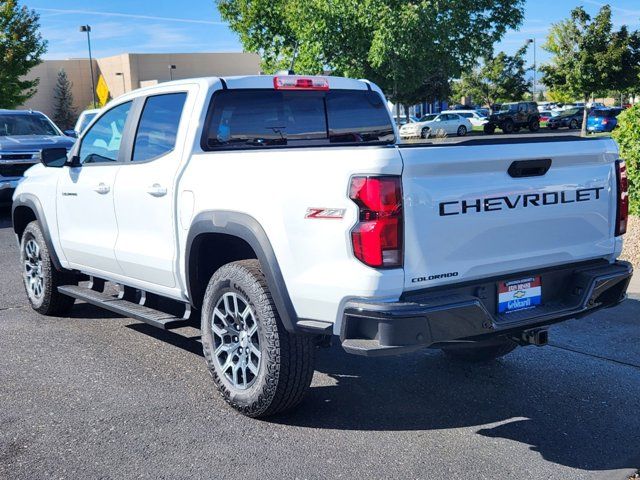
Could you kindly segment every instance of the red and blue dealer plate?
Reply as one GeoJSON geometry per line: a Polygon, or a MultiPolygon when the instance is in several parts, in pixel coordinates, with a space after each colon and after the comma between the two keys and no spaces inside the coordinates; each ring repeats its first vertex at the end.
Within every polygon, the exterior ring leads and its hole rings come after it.
{"type": "Polygon", "coordinates": [[[498,283],[498,313],[507,313],[520,310],[532,308],[541,304],[541,276],[534,277],[498,283]]]}

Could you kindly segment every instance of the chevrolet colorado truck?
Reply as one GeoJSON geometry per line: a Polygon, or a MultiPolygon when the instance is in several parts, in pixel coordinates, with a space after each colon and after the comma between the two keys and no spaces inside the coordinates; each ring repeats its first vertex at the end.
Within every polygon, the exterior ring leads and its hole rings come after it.
{"type": "Polygon", "coordinates": [[[33,111],[9,110],[0,109],[0,205],[11,204],[12,196],[17,185],[21,180],[26,170],[40,161],[40,151],[44,148],[56,147],[70,149],[76,140],[63,134],[51,120],[40,112],[33,111]]]}
{"type": "Polygon", "coordinates": [[[366,80],[285,75],[195,79],[171,82],[127,93],[105,107],[82,134],[72,150],[43,149],[42,164],[30,169],[14,194],[13,227],[19,242],[25,289],[33,309],[45,315],[65,315],[77,299],[165,329],[199,323],[205,360],[220,394],[232,407],[253,418],[271,415],[297,405],[310,385],[316,348],[337,339],[348,353],[368,356],[397,354],[431,347],[457,359],[485,360],[504,355],[519,345],[544,345],[549,324],[582,316],[623,301],[632,272],[630,264],[618,260],[626,227],[628,204],[626,170],[613,141],[606,139],[469,140],[456,144],[397,144],[397,132],[380,88],[366,80]]]}

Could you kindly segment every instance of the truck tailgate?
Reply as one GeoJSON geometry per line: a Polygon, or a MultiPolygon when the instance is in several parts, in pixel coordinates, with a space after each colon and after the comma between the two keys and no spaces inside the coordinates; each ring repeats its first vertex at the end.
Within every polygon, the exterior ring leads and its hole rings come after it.
{"type": "Polygon", "coordinates": [[[527,271],[611,255],[615,247],[614,228],[616,208],[615,195],[616,182],[615,161],[618,157],[614,141],[604,139],[532,143],[463,145],[459,144],[399,148],[404,163],[402,178],[405,226],[404,244],[405,291],[527,271]]]}

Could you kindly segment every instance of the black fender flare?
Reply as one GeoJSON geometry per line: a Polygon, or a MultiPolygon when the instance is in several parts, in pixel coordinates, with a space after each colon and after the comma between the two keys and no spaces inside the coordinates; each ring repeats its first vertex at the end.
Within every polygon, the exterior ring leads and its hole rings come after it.
{"type": "Polygon", "coordinates": [[[204,211],[194,217],[189,230],[186,243],[185,268],[185,280],[190,302],[194,307],[199,308],[194,302],[193,287],[191,283],[190,267],[191,261],[190,257],[194,241],[199,235],[209,233],[219,233],[237,237],[245,241],[254,251],[260,263],[279,315],[286,329],[290,332],[295,332],[298,318],[291,300],[275,254],[266,233],[258,221],[249,215],[232,211],[204,211]]]}
{"type": "Polygon", "coordinates": [[[12,208],[12,226],[19,242],[21,232],[19,232],[16,223],[16,210],[20,207],[26,207],[33,211],[37,221],[40,225],[43,235],[49,251],[52,263],[57,270],[62,271],[63,269],[53,245],[49,228],[40,200],[35,195],[27,193],[22,193],[13,201],[12,208]]]}

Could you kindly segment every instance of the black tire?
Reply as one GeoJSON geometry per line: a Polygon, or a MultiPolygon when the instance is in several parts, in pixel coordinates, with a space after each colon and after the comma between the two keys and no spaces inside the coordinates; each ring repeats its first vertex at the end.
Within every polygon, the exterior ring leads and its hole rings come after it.
{"type": "Polygon", "coordinates": [[[573,130],[578,128],[578,122],[574,119],[570,121],[568,128],[573,130]]]}
{"type": "Polygon", "coordinates": [[[466,126],[462,125],[460,125],[457,130],[457,136],[464,136],[467,134],[467,130],[466,126]]]}
{"type": "Polygon", "coordinates": [[[509,134],[513,133],[515,127],[514,122],[510,120],[506,120],[502,126],[502,130],[505,134],[509,134]]]}
{"type": "Polygon", "coordinates": [[[535,119],[532,119],[530,122],[528,127],[531,132],[537,132],[540,128],[540,124],[539,120],[535,119]]]}
{"type": "Polygon", "coordinates": [[[471,344],[461,344],[448,347],[442,349],[445,354],[449,357],[456,360],[468,362],[487,362],[506,355],[512,351],[517,347],[517,343],[506,339],[502,340],[494,340],[483,342],[479,342],[471,344]]]}
{"type": "MultiPolygon", "coordinates": [[[[293,408],[302,400],[311,382],[314,370],[315,345],[313,336],[291,334],[285,328],[279,316],[258,260],[244,260],[228,264],[220,268],[211,278],[204,297],[201,320],[203,352],[210,372],[221,396],[233,408],[249,417],[266,417],[293,408]],[[230,293],[236,295],[252,309],[257,327],[256,335],[259,342],[260,357],[256,373],[244,389],[235,385],[220,364],[220,353],[216,355],[216,342],[213,331],[214,311],[225,295],[230,293]]],[[[228,355],[233,357],[237,351],[228,355]]]]}
{"type": "Polygon", "coordinates": [[[421,130],[421,135],[419,136],[423,139],[425,139],[429,137],[430,133],[430,129],[429,127],[425,127],[421,130]]]}
{"type": "Polygon", "coordinates": [[[490,134],[488,135],[494,134],[496,126],[492,124],[485,124],[483,128],[483,132],[486,134],[490,134]]]}
{"type": "MultiPolygon", "coordinates": [[[[75,302],[74,298],[63,295],[58,292],[58,286],[77,283],[72,273],[58,271],[54,266],[51,260],[51,255],[38,222],[33,220],[25,229],[22,235],[20,246],[22,269],[23,284],[32,308],[40,314],[51,316],[59,316],[68,314],[75,302]],[[28,248],[32,248],[34,242],[37,248],[37,255],[32,252],[30,258],[36,258],[39,266],[36,270],[32,267],[27,268],[28,248]],[[37,280],[40,284],[35,290],[30,287],[29,278],[37,280]]],[[[33,265],[33,261],[28,264],[33,265]]]]}
{"type": "Polygon", "coordinates": [[[520,131],[520,127],[519,126],[515,126],[513,132],[514,133],[518,133],[520,131]]]}

